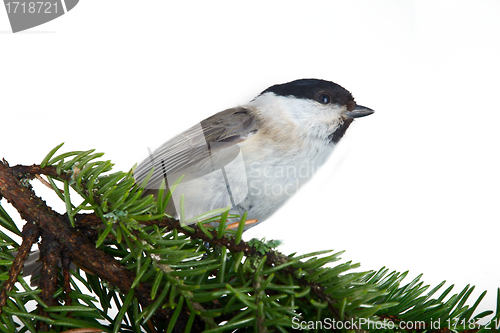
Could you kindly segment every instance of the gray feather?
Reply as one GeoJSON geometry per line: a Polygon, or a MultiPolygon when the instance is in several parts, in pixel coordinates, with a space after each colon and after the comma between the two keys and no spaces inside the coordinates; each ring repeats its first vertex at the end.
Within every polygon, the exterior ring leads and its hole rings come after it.
{"type": "Polygon", "coordinates": [[[149,192],[154,194],[159,188],[162,181],[167,180],[177,179],[177,176],[184,176],[183,182],[201,177],[219,169],[232,160],[239,154],[239,148],[236,144],[243,141],[251,135],[257,132],[257,121],[248,109],[241,107],[237,107],[220,112],[206,119],[163,144],[138,166],[134,173],[137,182],[141,184],[153,167],[154,171],[146,187],[149,192]]]}

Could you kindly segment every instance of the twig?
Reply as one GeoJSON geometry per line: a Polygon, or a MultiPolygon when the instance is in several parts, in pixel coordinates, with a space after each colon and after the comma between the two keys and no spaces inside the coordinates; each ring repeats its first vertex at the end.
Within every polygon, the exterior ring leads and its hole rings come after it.
{"type": "MultiPolygon", "coordinates": [[[[52,190],[54,190],[50,183],[44,179],[38,174],[35,175],[35,176],[41,183],[47,187],[52,190]]],[[[58,190],[61,191],[62,194],[64,194],[64,190],[60,189],[58,190]]]]}
{"type": "Polygon", "coordinates": [[[65,305],[69,305],[68,306],[72,304],[72,300],[69,294],[70,294],[71,290],[70,279],[70,267],[71,259],[67,252],[65,250],[62,254],[62,272],[64,283],[65,301],[65,305]]]}
{"type": "Polygon", "coordinates": [[[11,171],[17,178],[21,178],[34,179],[38,175],[42,174],[47,175],[51,177],[57,177],[62,178],[68,180],[71,178],[70,175],[64,174],[58,174],[56,167],[52,166],[47,166],[49,167],[42,168],[38,165],[34,164],[30,166],[18,165],[10,167],[11,171]]]}
{"type": "MultiPolygon", "coordinates": [[[[57,288],[57,269],[61,253],[61,249],[59,245],[55,240],[53,235],[49,234],[42,234],[42,241],[40,247],[40,257],[42,260],[42,269],[40,283],[40,287],[42,291],[41,296],[42,300],[49,306],[58,305],[57,299],[54,298],[54,294],[57,288]]],[[[49,331],[49,325],[45,322],[39,320],[38,325],[38,331],[49,331]]],[[[46,316],[48,315],[40,306],[39,310],[41,315],[46,316]]]]}
{"type": "Polygon", "coordinates": [[[50,234],[42,234],[42,241],[40,247],[40,255],[42,263],[42,271],[40,283],[42,291],[41,296],[43,301],[49,306],[56,305],[56,300],[53,296],[57,288],[57,268],[59,263],[59,259],[61,255],[61,249],[59,245],[55,240],[54,236],[50,234]]]}
{"type": "Polygon", "coordinates": [[[2,310],[6,303],[7,299],[6,293],[12,290],[17,278],[21,271],[27,258],[28,258],[29,252],[32,246],[38,239],[40,235],[40,230],[35,224],[31,223],[26,223],[23,228],[22,235],[23,240],[15,259],[9,271],[9,276],[8,280],[4,283],[3,287],[0,293],[0,315],[2,312],[2,310]]]}
{"type": "Polygon", "coordinates": [[[94,328],[79,328],[77,329],[73,329],[62,332],[63,333],[98,333],[105,332],[105,331],[100,329],[94,328]]]}

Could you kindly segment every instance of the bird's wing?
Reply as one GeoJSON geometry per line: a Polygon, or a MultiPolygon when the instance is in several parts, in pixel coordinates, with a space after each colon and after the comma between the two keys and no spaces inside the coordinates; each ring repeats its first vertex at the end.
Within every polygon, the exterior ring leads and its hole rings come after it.
{"type": "Polygon", "coordinates": [[[239,148],[236,144],[244,140],[257,132],[257,121],[247,108],[237,107],[220,112],[206,119],[163,144],[139,165],[134,172],[134,177],[139,184],[143,181],[153,168],[155,168],[146,188],[153,189],[158,189],[163,179],[167,180],[173,177],[184,175],[183,181],[200,177],[209,173],[232,161],[239,154],[239,148]]]}

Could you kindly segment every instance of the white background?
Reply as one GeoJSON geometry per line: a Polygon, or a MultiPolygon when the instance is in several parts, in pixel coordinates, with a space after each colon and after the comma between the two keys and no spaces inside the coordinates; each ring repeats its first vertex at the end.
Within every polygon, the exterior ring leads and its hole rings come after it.
{"type": "MultiPolygon", "coordinates": [[[[246,233],[245,238],[283,239],[282,253],[307,252],[324,249],[347,250],[342,259],[361,263],[363,271],[385,267],[400,271],[410,270],[410,278],[424,272],[423,280],[433,286],[443,280],[456,284],[456,293],[468,284],[477,285],[473,300],[484,290],[489,290],[481,309],[494,309],[500,274],[497,264],[500,230],[499,195],[500,177],[499,142],[500,2],[496,1],[253,1],[249,2],[191,1],[85,1],[58,19],[25,32],[12,34],[5,10],[0,9],[0,155],[13,165],[39,163],[48,151],[64,140],[62,151],[96,149],[114,162],[117,170],[127,170],[147,156],[147,147],[153,148],[211,114],[249,101],[268,86],[301,78],[320,78],[334,81],[352,92],[358,103],[376,110],[375,114],[355,121],[331,158],[312,181],[272,218],[246,233]]],[[[48,203],[57,207],[56,199],[48,203]]]]}

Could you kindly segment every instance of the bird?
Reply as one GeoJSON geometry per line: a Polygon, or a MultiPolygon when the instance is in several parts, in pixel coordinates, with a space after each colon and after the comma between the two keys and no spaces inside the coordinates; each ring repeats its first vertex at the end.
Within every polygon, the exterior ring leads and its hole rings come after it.
{"type": "MultiPolygon", "coordinates": [[[[264,90],[248,103],[216,113],[162,144],[137,166],[133,173],[136,182],[144,185],[144,194],[158,195],[160,188],[169,189],[172,195],[166,208],[165,213],[188,224],[207,217],[207,211],[217,215],[224,211],[241,216],[246,212],[249,222],[244,231],[266,220],[288,201],[315,173],[327,160],[354,120],[374,113],[373,109],[357,104],[350,92],[338,84],[323,79],[299,79],[290,82],[274,85],[264,90]]],[[[234,221],[227,220],[226,224],[235,227],[234,221]]],[[[217,221],[209,224],[216,227],[217,221]]]]}

